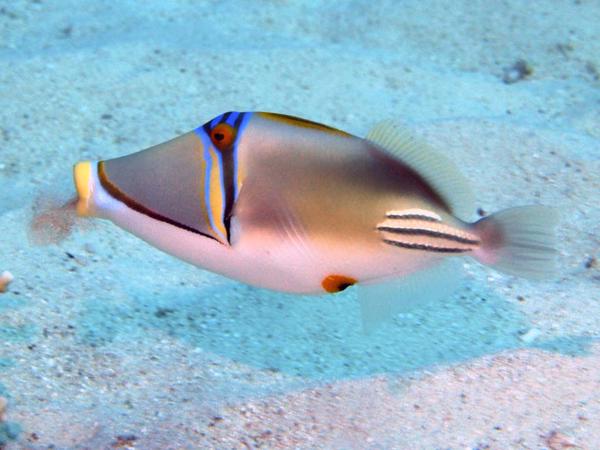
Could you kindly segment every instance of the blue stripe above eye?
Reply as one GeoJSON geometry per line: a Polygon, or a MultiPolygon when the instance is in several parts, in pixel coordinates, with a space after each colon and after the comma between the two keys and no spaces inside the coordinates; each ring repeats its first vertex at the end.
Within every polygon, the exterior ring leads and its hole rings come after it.
{"type": "Polygon", "coordinates": [[[231,112],[231,113],[228,118],[227,117],[226,123],[233,127],[237,118],[238,117],[240,113],[238,112],[231,112]]]}
{"type": "Polygon", "coordinates": [[[211,129],[215,127],[216,125],[220,123],[224,114],[221,114],[213,119],[210,123],[210,127],[211,129]]]}

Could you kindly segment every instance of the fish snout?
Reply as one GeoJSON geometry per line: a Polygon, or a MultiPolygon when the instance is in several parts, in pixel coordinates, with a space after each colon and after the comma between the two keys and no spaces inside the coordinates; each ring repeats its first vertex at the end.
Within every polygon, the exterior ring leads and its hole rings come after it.
{"type": "Polygon", "coordinates": [[[75,164],[73,168],[73,177],[78,197],[76,205],[77,215],[86,217],[94,215],[93,212],[93,206],[94,178],[92,172],[92,161],[83,161],[75,164]]]}

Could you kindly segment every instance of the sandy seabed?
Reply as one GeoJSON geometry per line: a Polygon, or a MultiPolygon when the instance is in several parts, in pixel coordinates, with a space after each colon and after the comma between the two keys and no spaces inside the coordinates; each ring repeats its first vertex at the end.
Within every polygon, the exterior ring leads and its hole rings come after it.
{"type": "Polygon", "coordinates": [[[166,2],[33,0],[0,3],[0,272],[10,271],[15,278],[0,297],[0,398],[0,445],[10,449],[80,449],[311,448],[352,449],[596,449],[600,447],[600,122],[600,4],[596,0],[497,1],[170,1],[166,2]],[[154,249],[108,223],[92,223],[57,246],[32,247],[26,238],[31,206],[39,192],[69,192],[71,164],[79,160],[115,157],[170,139],[227,110],[263,110],[298,115],[364,136],[377,121],[390,118],[402,121],[457,162],[474,186],[479,207],[488,212],[523,204],[541,203],[555,206],[562,213],[559,229],[560,273],[556,280],[536,284],[505,276],[466,260],[466,286],[445,302],[414,309],[370,336],[362,335],[355,293],[350,290],[333,297],[297,297],[254,289],[189,266],[154,249]],[[532,73],[506,70],[523,59],[532,73]]]}

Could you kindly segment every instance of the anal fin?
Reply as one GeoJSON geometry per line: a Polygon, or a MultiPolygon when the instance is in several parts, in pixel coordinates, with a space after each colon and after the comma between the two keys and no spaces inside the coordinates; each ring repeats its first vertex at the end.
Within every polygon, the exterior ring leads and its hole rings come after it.
{"type": "Polygon", "coordinates": [[[369,334],[383,324],[390,321],[396,316],[432,302],[445,299],[458,289],[461,284],[461,258],[447,258],[430,268],[399,278],[378,283],[358,285],[358,294],[361,310],[363,329],[365,333],[369,334]]]}

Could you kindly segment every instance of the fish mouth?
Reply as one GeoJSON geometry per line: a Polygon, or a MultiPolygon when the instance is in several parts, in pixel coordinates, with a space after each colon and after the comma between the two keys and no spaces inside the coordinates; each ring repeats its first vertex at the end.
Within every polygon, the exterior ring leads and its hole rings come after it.
{"type": "Polygon", "coordinates": [[[85,217],[93,215],[93,202],[92,204],[94,190],[92,168],[92,161],[82,161],[75,164],[73,168],[73,177],[78,197],[76,205],[77,215],[85,217]]]}

